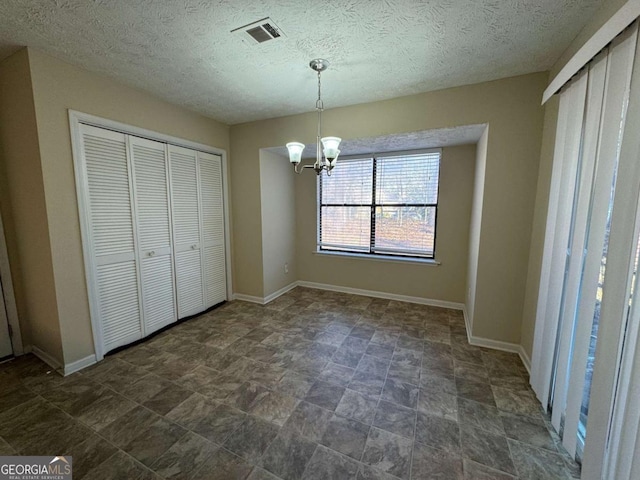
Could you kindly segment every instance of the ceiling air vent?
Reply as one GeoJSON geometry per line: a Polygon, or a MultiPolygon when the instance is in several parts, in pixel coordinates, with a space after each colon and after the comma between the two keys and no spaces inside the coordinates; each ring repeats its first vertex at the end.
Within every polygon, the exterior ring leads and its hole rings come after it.
{"type": "Polygon", "coordinates": [[[262,43],[279,38],[284,35],[281,29],[268,17],[262,19],[232,30],[231,33],[240,34],[244,42],[250,44],[262,43]]]}

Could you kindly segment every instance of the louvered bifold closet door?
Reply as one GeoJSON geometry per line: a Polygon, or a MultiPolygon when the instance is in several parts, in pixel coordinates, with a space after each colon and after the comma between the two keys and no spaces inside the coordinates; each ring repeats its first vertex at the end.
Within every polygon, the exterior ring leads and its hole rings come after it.
{"type": "Polygon", "coordinates": [[[202,247],[204,279],[205,309],[226,300],[226,276],[225,243],[223,192],[222,173],[222,161],[220,156],[199,152],[198,158],[202,213],[202,247]]]}
{"type": "Polygon", "coordinates": [[[201,248],[200,203],[198,188],[197,152],[191,150],[171,145],[169,149],[174,245],[176,276],[178,319],[203,311],[204,307],[201,248]]]}
{"type": "Polygon", "coordinates": [[[94,291],[101,330],[100,334],[105,353],[119,346],[133,342],[143,336],[139,287],[139,276],[136,260],[136,247],[130,170],[127,158],[127,144],[125,135],[107,130],[81,125],[81,146],[84,159],[84,178],[88,201],[88,217],[94,291]]]}
{"type": "Polygon", "coordinates": [[[136,209],[138,239],[145,334],[148,335],[177,320],[175,293],[172,238],[170,212],[166,144],[131,136],[130,141],[130,150],[132,160],[136,209]]]}

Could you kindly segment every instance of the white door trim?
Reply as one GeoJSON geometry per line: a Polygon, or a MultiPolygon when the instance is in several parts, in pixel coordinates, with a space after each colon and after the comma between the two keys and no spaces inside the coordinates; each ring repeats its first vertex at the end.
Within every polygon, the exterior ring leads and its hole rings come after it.
{"type": "MultiPolygon", "coordinates": [[[[68,113],[69,117],[77,195],[86,279],[92,278],[92,272],[91,245],[88,218],[88,204],[85,197],[87,189],[84,180],[84,164],[82,157],[80,125],[84,124],[174,145],[221,156],[222,164],[225,237],[227,292],[227,300],[231,300],[231,295],[233,282],[231,265],[230,223],[228,165],[226,150],[172,136],[81,112],[69,109],[68,113]]],[[[87,280],[89,302],[96,360],[100,361],[104,357],[103,344],[97,318],[98,307],[92,282],[87,280]]]]}

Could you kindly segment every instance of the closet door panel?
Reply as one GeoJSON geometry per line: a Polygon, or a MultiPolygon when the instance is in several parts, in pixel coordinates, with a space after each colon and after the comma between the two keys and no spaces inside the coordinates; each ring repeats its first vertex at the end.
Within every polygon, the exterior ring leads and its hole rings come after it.
{"type": "Polygon", "coordinates": [[[224,243],[225,238],[222,172],[221,156],[199,152],[198,157],[202,212],[202,239],[205,292],[205,306],[209,307],[226,300],[226,261],[224,243]]]}
{"type": "Polygon", "coordinates": [[[134,176],[134,189],[136,205],[136,220],[139,243],[139,248],[145,333],[147,335],[177,320],[173,264],[172,239],[166,152],[166,144],[136,137],[129,137],[134,176]]]}
{"type": "Polygon", "coordinates": [[[126,135],[90,126],[81,125],[81,145],[84,161],[86,188],[88,203],[89,240],[93,261],[94,291],[104,352],[137,340],[143,336],[143,332],[136,260],[136,247],[134,225],[134,212],[131,191],[131,183],[127,152],[126,135]]]}
{"type": "Polygon", "coordinates": [[[144,258],[141,263],[142,276],[143,280],[142,287],[142,291],[144,302],[144,314],[146,333],[147,335],[158,330],[163,327],[176,321],[177,317],[175,301],[175,296],[173,262],[171,255],[144,258]]]}
{"type": "Polygon", "coordinates": [[[197,155],[195,151],[175,146],[169,146],[169,153],[174,244],[178,309],[178,319],[200,312],[204,309],[203,281],[202,275],[200,205],[198,182],[197,155]]]}

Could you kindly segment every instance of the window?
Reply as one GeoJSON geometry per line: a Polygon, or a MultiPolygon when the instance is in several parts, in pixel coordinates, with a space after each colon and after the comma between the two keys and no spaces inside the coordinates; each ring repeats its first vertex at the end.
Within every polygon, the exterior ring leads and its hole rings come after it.
{"type": "Polygon", "coordinates": [[[434,259],[435,250],[439,171],[441,150],[431,150],[417,154],[390,156],[379,156],[341,160],[330,176],[323,175],[319,177],[319,218],[318,251],[337,251],[375,255],[413,257],[434,259]]]}

